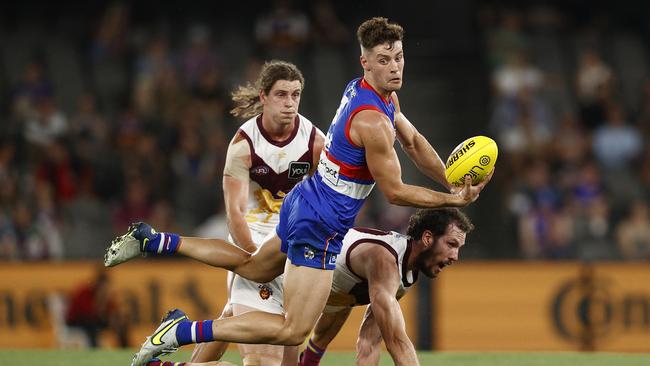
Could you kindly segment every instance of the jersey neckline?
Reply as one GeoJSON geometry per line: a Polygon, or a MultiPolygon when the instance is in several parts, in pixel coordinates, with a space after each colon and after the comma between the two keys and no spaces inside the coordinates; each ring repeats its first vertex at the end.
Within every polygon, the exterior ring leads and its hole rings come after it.
{"type": "Polygon", "coordinates": [[[291,143],[296,136],[298,132],[299,126],[299,115],[296,115],[294,122],[294,127],[292,131],[290,136],[286,139],[282,141],[278,141],[273,139],[263,127],[262,118],[263,114],[261,114],[257,117],[256,122],[259,130],[262,136],[271,144],[278,147],[283,147],[291,143]]]}
{"type": "Polygon", "coordinates": [[[390,103],[391,102],[387,99],[389,98],[384,98],[379,92],[362,77],[360,81],[360,87],[366,89],[370,90],[376,94],[384,103],[384,104],[389,105],[390,103]]]}

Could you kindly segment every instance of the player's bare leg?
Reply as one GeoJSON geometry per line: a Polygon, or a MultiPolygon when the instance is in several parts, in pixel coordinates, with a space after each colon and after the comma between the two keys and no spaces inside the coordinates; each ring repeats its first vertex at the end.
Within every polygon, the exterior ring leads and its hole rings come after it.
{"type": "Polygon", "coordinates": [[[283,358],[282,362],[282,366],[299,366],[299,350],[298,346],[284,346],[283,358]]]}
{"type": "Polygon", "coordinates": [[[283,345],[300,345],[309,334],[321,313],[328,298],[333,276],[333,271],[321,270],[303,266],[296,266],[287,262],[285,271],[284,286],[284,303],[285,315],[279,315],[255,311],[221,320],[214,320],[212,328],[215,340],[227,341],[238,343],[259,343],[283,345]]]}
{"type": "Polygon", "coordinates": [[[329,313],[323,313],[318,320],[314,328],[313,334],[304,351],[300,354],[301,365],[307,366],[318,365],[328,346],[338,333],[346,321],[351,311],[351,308],[346,308],[340,311],[329,313]]]}
{"type": "Polygon", "coordinates": [[[207,239],[191,237],[181,237],[174,233],[158,233],[149,225],[145,223],[136,223],[131,225],[125,234],[114,239],[106,250],[104,261],[105,266],[112,267],[138,257],[150,254],[156,255],[169,255],[180,254],[213,266],[223,268],[234,272],[247,279],[261,283],[269,282],[283,272],[286,255],[280,251],[281,242],[277,235],[273,235],[253,254],[247,252],[226,240],[218,239],[207,239]]]}
{"type": "MultiPolygon", "coordinates": [[[[196,344],[191,357],[191,363],[201,363],[218,360],[222,358],[229,345],[229,342],[222,342],[216,341],[214,342],[202,343],[196,344]]],[[[232,306],[229,302],[224,308],[220,317],[220,319],[227,318],[233,316],[232,306]]]]}
{"type": "Polygon", "coordinates": [[[262,244],[255,253],[250,254],[231,243],[220,239],[208,239],[189,237],[183,237],[181,244],[178,249],[178,253],[187,257],[192,258],[212,266],[223,268],[231,271],[245,278],[255,282],[264,283],[269,282],[282,273],[286,259],[286,255],[280,251],[281,241],[277,235],[273,235],[262,244]]]}
{"type": "Polygon", "coordinates": [[[225,361],[214,361],[198,363],[194,362],[180,362],[166,361],[157,359],[153,359],[146,364],[146,366],[236,366],[238,365],[225,361]]]}
{"type": "Polygon", "coordinates": [[[328,346],[338,333],[350,315],[351,309],[347,307],[347,309],[332,313],[323,313],[316,324],[311,340],[317,346],[324,349],[328,346]]]}
{"type": "MultiPolygon", "coordinates": [[[[238,348],[243,361],[244,366],[280,366],[282,363],[284,346],[263,344],[237,344],[238,348]]],[[[254,308],[240,304],[233,304],[233,315],[239,315],[253,311],[258,311],[254,308]]]]}

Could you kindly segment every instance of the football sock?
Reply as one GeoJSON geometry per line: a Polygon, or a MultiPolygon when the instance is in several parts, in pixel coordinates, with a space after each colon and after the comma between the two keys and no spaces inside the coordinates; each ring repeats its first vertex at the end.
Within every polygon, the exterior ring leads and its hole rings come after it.
{"type": "Polygon", "coordinates": [[[183,366],[187,363],[183,362],[176,362],[166,361],[162,361],[156,358],[154,358],[148,362],[146,366],[183,366]]]}
{"type": "Polygon", "coordinates": [[[155,234],[153,239],[144,239],[144,252],[160,254],[174,254],[177,250],[179,246],[180,242],[180,235],[173,233],[168,233],[160,232],[155,234]]]}
{"type": "Polygon", "coordinates": [[[319,363],[325,352],[325,349],[320,348],[313,343],[311,339],[308,342],[307,346],[303,352],[301,360],[301,366],[315,366],[319,365],[319,363]]]}
{"type": "Polygon", "coordinates": [[[214,341],[212,326],[213,320],[207,320],[205,321],[185,321],[179,323],[176,332],[176,337],[180,346],[193,343],[201,343],[214,341]]]}

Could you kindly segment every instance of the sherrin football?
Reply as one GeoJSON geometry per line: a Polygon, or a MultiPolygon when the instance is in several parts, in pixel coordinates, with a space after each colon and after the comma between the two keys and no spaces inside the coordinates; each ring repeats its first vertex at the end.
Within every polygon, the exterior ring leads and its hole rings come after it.
{"type": "Polygon", "coordinates": [[[496,142],[491,138],[484,136],[475,136],[465,140],[454,149],[446,161],[446,168],[445,173],[447,181],[454,186],[460,186],[464,185],[464,176],[468,174],[472,177],[472,185],[477,184],[484,180],[487,175],[491,172],[496,162],[498,154],[498,148],[496,142]]]}

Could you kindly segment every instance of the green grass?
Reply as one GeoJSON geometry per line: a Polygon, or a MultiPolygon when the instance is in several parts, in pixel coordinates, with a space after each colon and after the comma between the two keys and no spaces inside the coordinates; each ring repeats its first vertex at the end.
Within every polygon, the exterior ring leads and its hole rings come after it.
{"type": "MultiPolygon", "coordinates": [[[[422,365],[444,366],[614,366],[645,366],[650,365],[650,355],[642,354],[586,353],[481,353],[419,352],[420,360],[422,365]]],[[[56,366],[80,365],[89,366],[124,366],[129,365],[133,351],[114,351],[110,350],[86,351],[40,350],[0,350],[0,365],[23,366],[41,365],[56,366]]],[[[354,365],[354,352],[331,352],[326,355],[321,365],[325,366],[354,365]]],[[[168,358],[179,361],[188,359],[190,351],[181,351],[168,358]]],[[[241,365],[237,352],[227,352],[225,360],[241,365]]],[[[383,354],[380,365],[393,365],[392,361],[388,354],[383,354]]]]}

